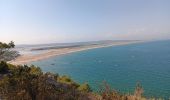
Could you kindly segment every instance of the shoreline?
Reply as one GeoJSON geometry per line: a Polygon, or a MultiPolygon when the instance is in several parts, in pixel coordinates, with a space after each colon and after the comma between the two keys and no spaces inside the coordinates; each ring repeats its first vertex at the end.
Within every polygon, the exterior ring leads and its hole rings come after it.
{"type": "Polygon", "coordinates": [[[75,47],[62,48],[56,49],[50,49],[45,52],[35,55],[31,55],[25,54],[18,57],[14,60],[8,62],[11,64],[18,65],[22,65],[27,64],[31,62],[38,61],[50,58],[56,56],[67,54],[81,51],[92,49],[101,48],[114,46],[123,45],[127,45],[129,44],[140,43],[144,41],[133,41],[127,42],[127,41],[125,42],[115,42],[107,44],[103,44],[91,45],[87,46],[75,47]]]}

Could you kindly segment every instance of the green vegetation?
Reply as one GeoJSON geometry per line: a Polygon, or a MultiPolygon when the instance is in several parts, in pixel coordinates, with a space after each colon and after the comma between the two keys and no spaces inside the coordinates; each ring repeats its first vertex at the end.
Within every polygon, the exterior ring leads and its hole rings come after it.
{"type": "Polygon", "coordinates": [[[7,73],[8,72],[9,68],[6,62],[2,61],[1,62],[0,69],[0,73],[7,73]]]}
{"type": "Polygon", "coordinates": [[[93,91],[89,88],[91,87],[86,83],[82,84],[78,87],[78,90],[88,92],[93,91]]]}
{"type": "Polygon", "coordinates": [[[15,47],[14,43],[12,40],[11,42],[7,44],[5,43],[0,42],[0,61],[9,61],[15,59],[18,55],[19,57],[19,53],[16,51],[14,50],[10,50],[15,47]]]}
{"type": "Polygon", "coordinates": [[[57,74],[47,73],[43,73],[40,68],[33,66],[33,65],[29,67],[27,65],[21,66],[15,66],[2,62],[0,63],[1,68],[0,72],[1,72],[1,75],[0,80],[1,78],[0,85],[0,99],[15,100],[80,100],[88,97],[88,93],[90,88],[88,86],[81,90],[78,89],[81,85],[78,84],[69,78],[70,77],[62,76],[61,77],[57,74]],[[7,72],[2,74],[2,73],[3,71],[7,72]]]}

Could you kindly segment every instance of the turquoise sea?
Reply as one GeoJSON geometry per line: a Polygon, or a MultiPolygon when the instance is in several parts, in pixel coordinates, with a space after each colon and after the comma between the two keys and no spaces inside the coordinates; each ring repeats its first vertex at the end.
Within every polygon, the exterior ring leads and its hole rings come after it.
{"type": "Polygon", "coordinates": [[[144,89],[144,95],[148,96],[161,97],[166,98],[170,97],[170,39],[165,41],[161,41],[149,42],[117,46],[101,48],[94,49],[67,54],[50,58],[41,61],[33,62],[32,63],[42,68],[44,72],[50,71],[51,72],[58,73],[62,75],[68,75],[73,79],[80,83],[87,82],[89,83],[91,87],[94,91],[98,91],[101,86],[102,82],[105,81],[113,88],[123,93],[126,92],[132,92],[135,87],[137,82],[140,82],[144,89]]]}

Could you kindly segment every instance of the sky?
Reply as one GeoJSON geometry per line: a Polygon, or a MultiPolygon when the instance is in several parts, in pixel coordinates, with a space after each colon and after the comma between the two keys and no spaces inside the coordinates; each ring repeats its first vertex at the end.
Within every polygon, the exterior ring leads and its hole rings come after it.
{"type": "Polygon", "coordinates": [[[106,40],[151,40],[170,39],[170,0],[0,0],[0,41],[4,42],[8,42],[12,40],[17,44],[31,44],[52,43],[75,42],[91,41],[106,40]]]}

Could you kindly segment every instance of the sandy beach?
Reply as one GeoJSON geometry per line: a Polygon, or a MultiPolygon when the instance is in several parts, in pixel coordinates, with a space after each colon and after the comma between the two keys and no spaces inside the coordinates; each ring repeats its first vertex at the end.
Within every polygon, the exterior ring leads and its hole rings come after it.
{"type": "Polygon", "coordinates": [[[121,45],[125,45],[134,43],[138,43],[142,41],[128,41],[130,42],[124,41],[126,42],[114,42],[106,44],[99,44],[86,46],[74,47],[62,48],[54,49],[50,49],[45,52],[35,55],[31,54],[25,54],[21,55],[14,60],[8,62],[15,65],[20,65],[27,64],[34,61],[37,61],[49,58],[55,56],[66,54],[80,51],[91,49],[100,48],[114,46],[121,45]]]}

